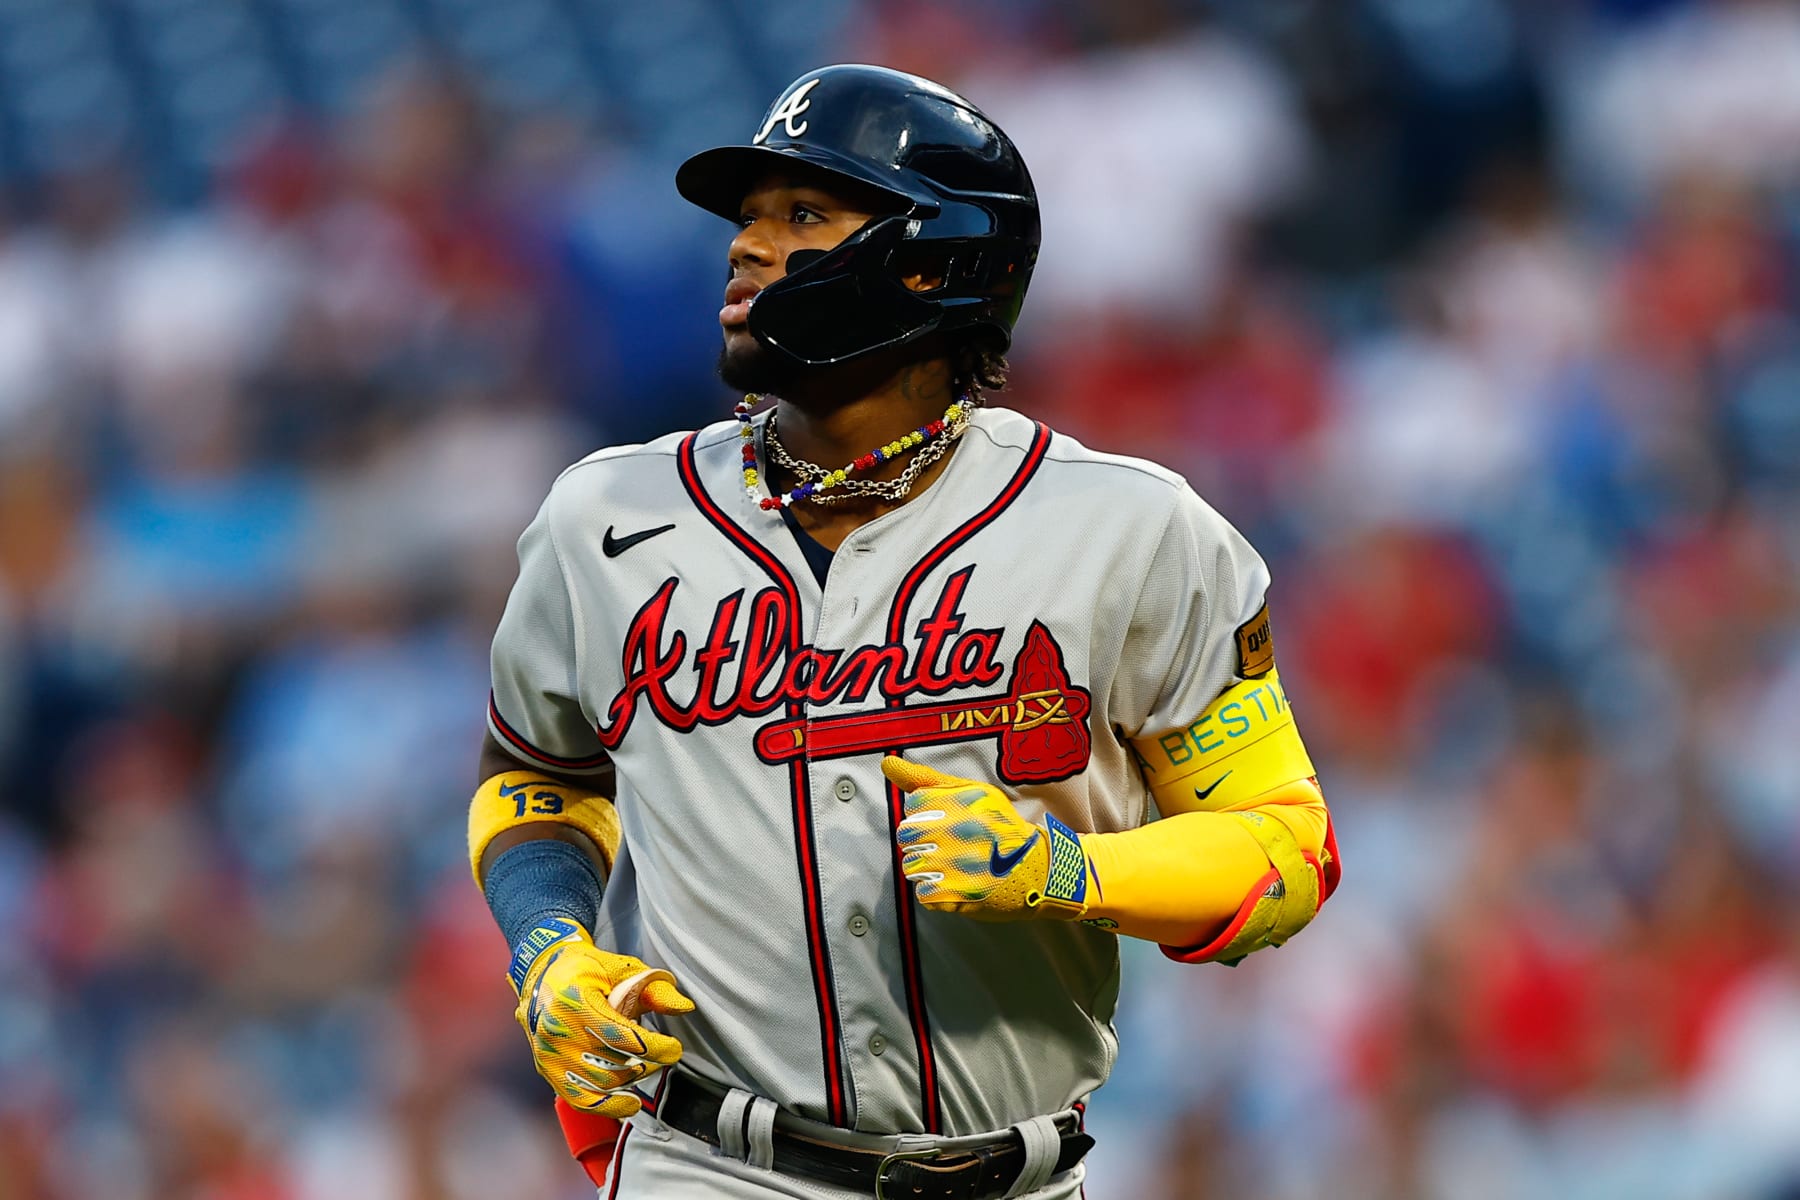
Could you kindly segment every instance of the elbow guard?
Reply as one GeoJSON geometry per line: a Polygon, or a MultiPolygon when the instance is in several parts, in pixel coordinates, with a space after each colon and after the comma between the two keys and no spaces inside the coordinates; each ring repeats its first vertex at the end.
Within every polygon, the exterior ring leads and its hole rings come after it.
{"type": "Polygon", "coordinates": [[[614,804],[606,797],[527,771],[510,771],[497,774],[484,781],[470,802],[468,837],[471,870],[478,888],[481,884],[480,863],[489,843],[503,831],[521,825],[547,822],[568,826],[586,835],[601,852],[604,870],[609,874],[623,836],[614,804]]]}
{"type": "Polygon", "coordinates": [[[1187,949],[1163,948],[1165,955],[1177,961],[1189,963],[1221,962],[1233,966],[1255,950],[1282,945],[1310,922],[1337,882],[1338,871],[1336,839],[1327,822],[1324,847],[1317,857],[1302,847],[1285,823],[1255,811],[1228,814],[1246,828],[1268,856],[1272,868],[1254,884],[1240,909],[1217,936],[1200,946],[1187,949]]]}

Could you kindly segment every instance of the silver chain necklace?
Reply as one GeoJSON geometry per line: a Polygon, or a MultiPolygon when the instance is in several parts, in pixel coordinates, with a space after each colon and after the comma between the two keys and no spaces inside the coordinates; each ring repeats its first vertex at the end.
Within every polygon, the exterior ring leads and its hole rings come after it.
{"type": "MultiPolygon", "coordinates": [[[[815,503],[832,504],[856,497],[873,498],[893,502],[904,499],[924,469],[945,455],[964,432],[969,418],[967,414],[940,437],[919,449],[900,475],[890,480],[867,480],[852,476],[843,480],[828,492],[817,492],[805,498],[815,503]]],[[[827,468],[795,458],[780,442],[776,428],[776,413],[771,411],[764,425],[764,442],[771,460],[793,474],[803,482],[820,482],[832,473],[827,468]]],[[[974,399],[965,401],[965,413],[974,407],[974,399]]]]}

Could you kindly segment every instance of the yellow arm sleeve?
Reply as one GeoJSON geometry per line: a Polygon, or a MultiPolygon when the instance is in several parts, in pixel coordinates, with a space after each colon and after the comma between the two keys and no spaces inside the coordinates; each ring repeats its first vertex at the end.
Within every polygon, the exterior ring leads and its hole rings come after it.
{"type": "Polygon", "coordinates": [[[1180,813],[1131,831],[1080,836],[1092,872],[1085,918],[1100,921],[1123,934],[1153,940],[1171,947],[1195,947],[1212,940],[1237,914],[1273,867],[1271,855],[1244,817],[1249,814],[1272,819],[1287,831],[1302,860],[1308,853],[1317,860],[1325,851],[1327,816],[1323,796],[1310,780],[1300,780],[1261,797],[1261,802],[1230,813],[1203,811],[1180,813]]]}
{"type": "Polygon", "coordinates": [[[472,798],[469,811],[468,840],[471,870],[478,888],[481,884],[480,863],[488,844],[504,830],[531,823],[544,822],[566,825],[586,835],[601,852],[604,871],[610,874],[622,837],[619,819],[611,800],[598,793],[581,789],[533,772],[521,770],[498,773],[485,780],[472,798]]]}
{"type": "Polygon", "coordinates": [[[1156,940],[1179,961],[1236,961],[1253,950],[1283,942],[1308,922],[1337,881],[1336,849],[1326,806],[1276,670],[1232,686],[1188,726],[1132,742],[1138,761],[1164,819],[1135,830],[1080,837],[1093,874],[1085,917],[1128,935],[1156,940]]]}

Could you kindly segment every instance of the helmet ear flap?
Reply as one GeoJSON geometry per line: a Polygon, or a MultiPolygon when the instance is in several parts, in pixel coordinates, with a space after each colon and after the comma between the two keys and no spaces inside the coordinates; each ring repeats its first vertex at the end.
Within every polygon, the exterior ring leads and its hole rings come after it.
{"type": "Polygon", "coordinates": [[[928,296],[938,293],[953,282],[958,256],[953,248],[941,243],[908,241],[897,248],[890,260],[889,274],[915,295],[928,296]]]}

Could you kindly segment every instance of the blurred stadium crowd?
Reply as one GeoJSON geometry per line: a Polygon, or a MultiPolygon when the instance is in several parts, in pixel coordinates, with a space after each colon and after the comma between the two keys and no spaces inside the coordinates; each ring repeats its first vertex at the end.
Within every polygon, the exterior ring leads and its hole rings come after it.
{"type": "Polygon", "coordinates": [[[1800,1192],[1800,6],[1771,0],[858,0],[506,0],[2,0],[0,18],[0,1200],[565,1200],[584,1194],[510,1016],[502,947],[462,861],[462,813],[482,724],[487,640],[513,574],[512,544],[557,469],[593,448],[728,416],[712,367],[726,230],[674,197],[672,164],[697,146],[745,137],[765,101],[806,65],[850,58],[915,69],[959,86],[1014,134],[1039,180],[1047,238],[1006,400],[1099,447],[1158,458],[1183,471],[1270,558],[1281,661],[1341,828],[1347,885],[1303,940],[1237,971],[1179,968],[1129,944],[1119,1072],[1095,1103],[1092,1197],[1782,1200],[1800,1192]]]}

